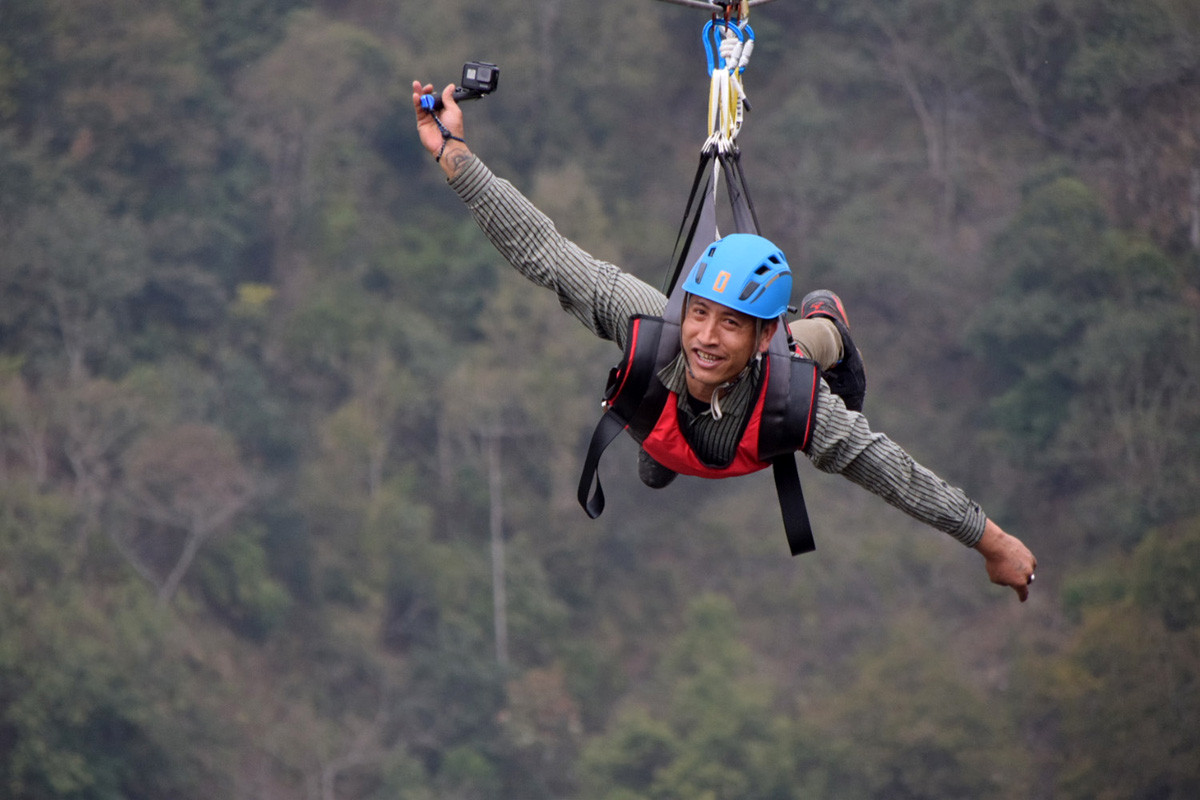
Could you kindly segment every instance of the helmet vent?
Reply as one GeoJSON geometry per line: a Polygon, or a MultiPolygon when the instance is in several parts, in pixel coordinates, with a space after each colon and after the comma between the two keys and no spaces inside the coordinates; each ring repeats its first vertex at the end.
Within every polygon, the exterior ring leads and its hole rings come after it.
{"type": "Polygon", "coordinates": [[[776,274],[766,283],[764,287],[764,291],[772,285],[780,276],[776,274]]]}

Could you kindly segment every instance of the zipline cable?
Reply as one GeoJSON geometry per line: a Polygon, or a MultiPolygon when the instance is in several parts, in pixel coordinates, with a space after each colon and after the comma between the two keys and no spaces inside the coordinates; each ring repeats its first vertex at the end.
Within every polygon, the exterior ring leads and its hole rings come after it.
{"type": "MultiPolygon", "coordinates": [[[[710,2],[707,0],[660,0],[663,2],[710,11],[719,6],[724,6],[728,4],[718,2],[710,2]]],[[[750,0],[745,4],[749,7],[753,7],[771,2],[774,0],[750,0]]]]}

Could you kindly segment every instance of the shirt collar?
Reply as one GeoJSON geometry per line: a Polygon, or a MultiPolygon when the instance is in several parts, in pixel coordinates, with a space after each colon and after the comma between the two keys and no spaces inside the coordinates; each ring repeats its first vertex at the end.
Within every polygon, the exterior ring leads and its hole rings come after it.
{"type": "Polygon", "coordinates": [[[719,415],[710,409],[696,415],[687,401],[686,362],[681,351],[668,365],[659,371],[657,377],[667,389],[678,396],[678,406],[689,421],[697,417],[711,414],[717,419],[728,415],[738,420],[749,409],[762,373],[762,363],[760,359],[755,359],[732,386],[728,386],[723,390],[716,405],[720,410],[719,415]]]}

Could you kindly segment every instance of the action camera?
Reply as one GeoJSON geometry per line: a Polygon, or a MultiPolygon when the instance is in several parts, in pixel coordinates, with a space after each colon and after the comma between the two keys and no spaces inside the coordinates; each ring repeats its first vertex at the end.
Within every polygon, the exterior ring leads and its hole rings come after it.
{"type": "Polygon", "coordinates": [[[483,62],[467,62],[463,68],[461,84],[460,88],[481,95],[491,93],[497,89],[499,78],[499,67],[494,64],[483,62]]]}
{"type": "MultiPolygon", "coordinates": [[[[498,86],[500,69],[496,64],[485,62],[473,61],[464,63],[461,84],[454,91],[453,96],[456,102],[481,98],[496,90],[498,86]]],[[[440,95],[426,94],[421,99],[421,106],[428,111],[440,111],[443,107],[440,95]]]]}

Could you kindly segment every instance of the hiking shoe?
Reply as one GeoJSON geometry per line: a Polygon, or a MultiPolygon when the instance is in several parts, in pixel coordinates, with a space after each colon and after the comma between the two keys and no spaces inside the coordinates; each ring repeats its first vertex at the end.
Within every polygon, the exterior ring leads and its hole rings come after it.
{"type": "Polygon", "coordinates": [[[817,316],[823,316],[840,322],[849,329],[849,320],[839,296],[835,293],[826,289],[819,289],[808,293],[802,301],[800,313],[801,318],[808,319],[817,316]]]}
{"type": "Polygon", "coordinates": [[[847,408],[853,411],[862,411],[866,388],[865,368],[860,352],[850,336],[848,317],[839,296],[830,290],[821,289],[808,293],[801,303],[801,318],[825,317],[833,322],[842,339],[843,356],[841,361],[829,369],[821,372],[833,393],[841,397],[847,408]]]}
{"type": "Polygon", "coordinates": [[[651,457],[644,449],[640,449],[638,456],[638,471],[639,477],[646,486],[657,489],[663,488],[669,484],[677,477],[677,473],[664,466],[651,457]]]}

